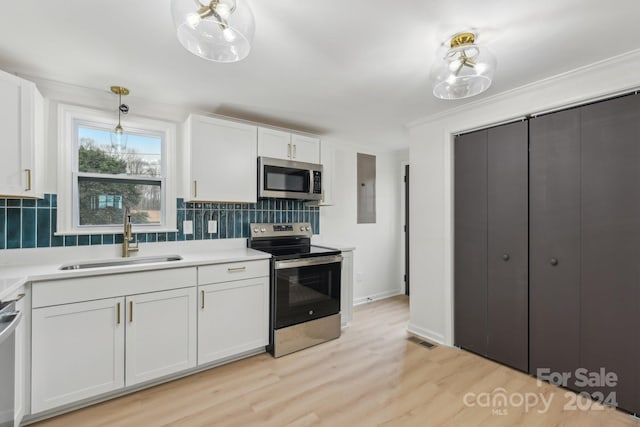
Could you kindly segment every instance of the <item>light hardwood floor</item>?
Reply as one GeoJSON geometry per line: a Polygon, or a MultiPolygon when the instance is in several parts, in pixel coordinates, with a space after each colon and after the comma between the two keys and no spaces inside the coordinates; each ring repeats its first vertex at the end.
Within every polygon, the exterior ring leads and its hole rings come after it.
{"type": "MultiPolygon", "coordinates": [[[[277,359],[265,354],[233,363],[39,423],[37,427],[72,426],[116,426],[120,427],[163,426],[300,426],[317,425],[337,427],[366,426],[557,426],[640,426],[640,422],[628,415],[611,409],[566,411],[564,407],[569,401],[564,390],[545,384],[538,386],[534,378],[461,350],[439,346],[430,350],[407,339],[408,301],[406,297],[396,297],[356,307],[352,325],[339,339],[277,359]],[[517,406],[498,407],[466,406],[464,401],[466,393],[475,393],[479,403],[483,393],[499,392],[501,387],[517,406]],[[542,402],[528,410],[518,405],[519,397],[527,394],[552,398],[550,408],[544,414],[542,402]],[[494,414],[493,409],[507,410],[503,415],[494,414]]],[[[467,395],[468,403],[475,400],[467,395]]]]}

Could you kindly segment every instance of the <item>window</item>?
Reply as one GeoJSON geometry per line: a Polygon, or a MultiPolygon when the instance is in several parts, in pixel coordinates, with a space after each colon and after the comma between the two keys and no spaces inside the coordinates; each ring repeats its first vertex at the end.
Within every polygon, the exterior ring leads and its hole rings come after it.
{"type": "Polygon", "coordinates": [[[175,135],[174,125],[157,121],[142,119],[122,122],[125,132],[124,142],[118,144],[111,139],[115,119],[107,113],[60,105],[61,121],[59,147],[59,210],[58,226],[59,234],[118,233],[122,228],[125,209],[130,208],[132,222],[139,231],[175,230],[175,188],[168,188],[168,178],[173,172],[175,163],[169,161],[175,135]]]}

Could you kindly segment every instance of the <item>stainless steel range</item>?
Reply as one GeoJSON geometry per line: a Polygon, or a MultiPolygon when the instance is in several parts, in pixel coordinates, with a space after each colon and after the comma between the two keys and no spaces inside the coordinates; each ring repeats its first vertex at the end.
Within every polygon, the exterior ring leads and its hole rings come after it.
{"type": "Polygon", "coordinates": [[[270,343],[267,349],[275,358],[336,338],[340,337],[340,307],[342,255],[340,251],[313,246],[309,243],[313,234],[310,223],[286,223],[282,224],[251,224],[251,237],[248,244],[251,248],[271,253],[270,304],[270,343]]]}

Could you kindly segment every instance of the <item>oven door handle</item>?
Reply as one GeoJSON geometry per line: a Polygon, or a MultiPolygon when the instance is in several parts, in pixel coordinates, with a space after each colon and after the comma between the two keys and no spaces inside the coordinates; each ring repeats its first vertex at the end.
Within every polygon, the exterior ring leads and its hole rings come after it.
{"type": "Polygon", "coordinates": [[[291,268],[311,266],[327,264],[341,262],[343,259],[342,255],[334,255],[332,256],[327,256],[306,258],[291,260],[287,260],[279,261],[275,262],[275,269],[277,270],[291,268]]]}

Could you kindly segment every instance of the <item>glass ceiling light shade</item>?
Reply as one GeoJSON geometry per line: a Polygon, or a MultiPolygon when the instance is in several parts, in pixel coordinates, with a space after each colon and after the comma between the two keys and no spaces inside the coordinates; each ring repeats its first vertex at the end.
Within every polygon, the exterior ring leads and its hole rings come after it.
{"type": "Polygon", "coordinates": [[[172,14],[177,33],[178,40],[189,52],[208,60],[226,63],[239,61],[247,57],[250,51],[255,29],[253,14],[246,0],[171,0],[172,14]]]}
{"type": "Polygon", "coordinates": [[[127,88],[119,86],[111,86],[111,90],[113,93],[118,95],[118,123],[111,134],[111,145],[113,149],[122,154],[126,150],[128,135],[124,133],[121,124],[121,114],[128,114],[129,108],[127,105],[122,103],[122,96],[130,93],[127,88]]]}
{"type": "Polygon", "coordinates": [[[464,31],[453,36],[450,41],[450,47],[442,58],[437,61],[432,70],[433,88],[433,93],[437,98],[450,100],[467,98],[481,93],[487,90],[492,82],[496,67],[496,59],[485,47],[481,47],[475,44],[476,34],[464,31]]]}

